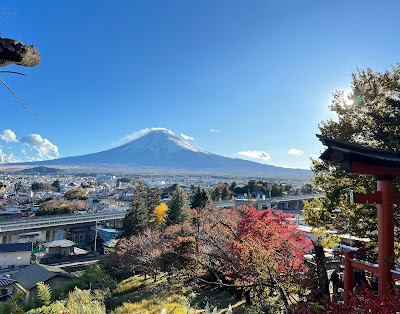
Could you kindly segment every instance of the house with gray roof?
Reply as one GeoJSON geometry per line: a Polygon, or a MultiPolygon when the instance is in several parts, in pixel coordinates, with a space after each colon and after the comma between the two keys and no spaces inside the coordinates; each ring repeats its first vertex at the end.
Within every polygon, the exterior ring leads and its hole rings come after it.
{"type": "Polygon", "coordinates": [[[88,251],[76,247],[74,242],[69,240],[64,239],[62,240],[56,240],[44,243],[43,246],[46,250],[44,252],[40,252],[35,254],[37,262],[39,262],[42,264],[50,264],[55,262],[68,261],[78,260],[83,257],[85,257],[88,253],[88,251]]]}
{"type": "Polygon", "coordinates": [[[37,295],[37,282],[43,282],[51,287],[52,291],[57,288],[62,287],[63,283],[73,276],[60,268],[55,266],[51,266],[38,264],[33,264],[28,267],[10,275],[11,279],[15,280],[14,287],[15,291],[22,293],[22,298],[26,300],[37,295]]]}

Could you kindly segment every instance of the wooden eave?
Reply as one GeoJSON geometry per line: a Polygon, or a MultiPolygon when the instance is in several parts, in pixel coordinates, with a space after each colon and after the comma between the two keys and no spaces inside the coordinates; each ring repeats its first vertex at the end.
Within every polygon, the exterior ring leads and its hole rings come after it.
{"type": "Polygon", "coordinates": [[[320,158],[325,161],[335,162],[339,162],[345,171],[349,173],[362,174],[380,176],[400,176],[400,152],[390,151],[372,148],[337,140],[321,135],[316,135],[324,145],[328,147],[321,155],[320,158]]]}

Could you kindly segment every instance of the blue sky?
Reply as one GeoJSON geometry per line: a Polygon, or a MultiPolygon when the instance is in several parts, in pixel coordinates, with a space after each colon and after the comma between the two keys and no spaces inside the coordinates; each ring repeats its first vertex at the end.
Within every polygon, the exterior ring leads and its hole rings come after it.
{"type": "Polygon", "coordinates": [[[41,53],[41,64],[33,69],[11,66],[1,69],[25,72],[27,77],[4,74],[0,76],[36,115],[26,112],[4,86],[0,85],[1,120],[0,125],[0,161],[41,159],[85,154],[108,149],[129,135],[145,128],[162,127],[189,138],[189,142],[210,152],[230,157],[257,157],[250,160],[286,167],[310,168],[310,155],[317,154],[323,149],[316,137],[318,123],[333,116],[328,107],[334,90],[350,90],[351,72],[369,67],[376,71],[388,69],[399,61],[400,51],[398,20],[400,1],[246,1],[184,0],[56,1],[2,0],[0,6],[0,35],[35,45],[41,53]]]}

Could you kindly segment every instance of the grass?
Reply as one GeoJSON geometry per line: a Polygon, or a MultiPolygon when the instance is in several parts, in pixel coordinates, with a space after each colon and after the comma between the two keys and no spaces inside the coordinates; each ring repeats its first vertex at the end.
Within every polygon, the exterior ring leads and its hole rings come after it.
{"type": "MultiPolygon", "coordinates": [[[[161,276],[155,284],[151,278],[145,280],[143,276],[139,275],[135,275],[119,282],[113,293],[113,307],[116,309],[111,313],[116,314],[128,314],[142,313],[157,314],[161,313],[162,308],[165,308],[167,313],[176,314],[186,314],[188,304],[190,304],[192,309],[191,313],[194,313],[193,309],[204,309],[208,301],[212,309],[217,306],[219,314],[225,313],[225,312],[230,303],[234,309],[234,313],[245,313],[243,301],[238,302],[230,292],[217,288],[199,288],[195,290],[192,287],[181,284],[172,284],[168,283],[165,277],[161,276]]],[[[196,313],[204,313],[204,310],[197,310],[196,313]]]]}

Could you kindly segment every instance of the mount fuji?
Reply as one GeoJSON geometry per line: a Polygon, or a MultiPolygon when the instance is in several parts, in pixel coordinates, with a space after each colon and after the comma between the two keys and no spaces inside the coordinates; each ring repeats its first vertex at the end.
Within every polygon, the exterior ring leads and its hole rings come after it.
{"type": "Polygon", "coordinates": [[[234,158],[225,157],[208,152],[185,141],[177,136],[171,130],[158,128],[159,129],[152,129],[142,132],[141,136],[125,144],[105,151],[79,156],[60,158],[51,160],[21,163],[19,165],[59,166],[63,168],[76,169],[93,169],[111,172],[121,170],[133,173],[138,173],[142,172],[158,174],[169,173],[203,174],[222,175],[254,175],[266,177],[299,177],[306,178],[312,174],[309,170],[285,168],[262,164],[255,162],[234,158]]]}

